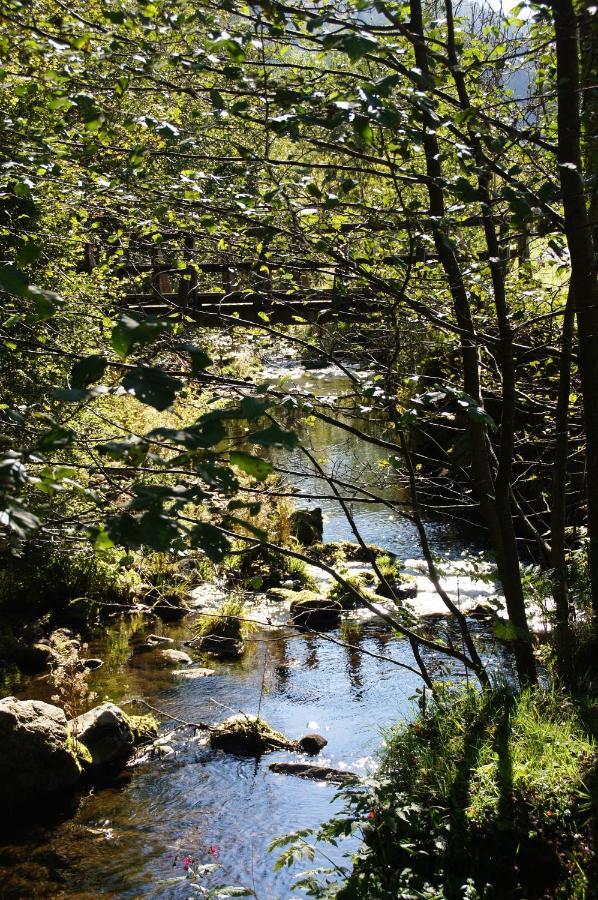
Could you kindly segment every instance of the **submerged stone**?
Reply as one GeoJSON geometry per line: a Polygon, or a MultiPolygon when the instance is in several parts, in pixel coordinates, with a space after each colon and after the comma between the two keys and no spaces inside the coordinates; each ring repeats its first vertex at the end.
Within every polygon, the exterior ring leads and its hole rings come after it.
{"type": "Polygon", "coordinates": [[[173,671],[172,674],[176,676],[191,679],[202,678],[211,676],[215,674],[215,670],[209,668],[195,667],[196,668],[178,669],[173,671]]]}
{"type": "Polygon", "coordinates": [[[192,659],[186,652],[170,648],[169,648],[159,650],[160,657],[170,662],[181,664],[186,664],[190,665],[192,663],[192,659]]]}
{"type": "Polygon", "coordinates": [[[306,763],[296,762],[274,762],[269,764],[269,769],[275,773],[293,775],[312,780],[323,781],[330,783],[357,783],[360,779],[353,773],[336,769],[330,767],[314,765],[306,763]]]}
{"type": "Polygon", "coordinates": [[[228,636],[223,636],[215,634],[208,634],[198,638],[192,643],[204,653],[218,658],[234,660],[240,658],[245,651],[245,644],[243,640],[228,636]]]}

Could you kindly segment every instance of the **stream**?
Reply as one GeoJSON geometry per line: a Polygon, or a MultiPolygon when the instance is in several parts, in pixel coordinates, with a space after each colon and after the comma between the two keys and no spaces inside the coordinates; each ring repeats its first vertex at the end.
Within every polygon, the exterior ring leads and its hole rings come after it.
{"type": "MultiPolygon", "coordinates": [[[[119,779],[78,799],[75,813],[14,835],[10,844],[0,845],[1,898],[53,897],[86,900],[96,896],[126,898],[183,898],[201,896],[201,886],[243,885],[261,900],[283,900],[304,895],[290,887],[301,867],[274,872],[275,855],[266,850],[270,840],[287,832],[320,825],[334,814],[336,786],[269,772],[268,763],[281,759],[302,760],[301,755],[276,752],[256,761],[213,751],[187,731],[162,758],[150,759],[127,770],[119,779]],[[185,875],[182,860],[188,855],[198,863],[218,866],[195,883],[185,875]]],[[[104,659],[104,666],[92,674],[91,685],[100,703],[106,697],[123,706],[139,695],[156,707],[182,719],[215,722],[239,710],[260,715],[292,739],[316,730],[329,742],[315,762],[364,775],[375,768],[384,728],[410,716],[420,679],[391,662],[308,635],[268,630],[253,633],[245,658],[235,663],[217,663],[195,654],[194,664],[216,669],[214,676],[193,678],[174,673],[175,665],[158,666],[152,655],[131,652],[152,631],[174,638],[176,648],[193,635],[193,615],[179,624],[166,626],[137,619],[117,620],[90,641],[88,655],[104,659]]],[[[352,510],[366,540],[396,552],[419,583],[415,608],[431,616],[443,610],[424,573],[415,527],[397,512],[371,504],[352,503],[352,510]]],[[[388,498],[401,499],[401,488],[385,483],[384,450],[317,421],[303,437],[339,477],[376,485],[388,498]]],[[[449,524],[429,522],[430,544],[446,565],[444,584],[459,602],[491,599],[497,594],[494,583],[472,578],[463,557],[465,548],[449,524]]],[[[283,361],[273,361],[264,376],[274,382],[282,373],[294,386],[333,397],[347,391],[348,380],[331,369],[308,371],[283,361]]],[[[360,631],[351,639],[364,650],[409,664],[413,662],[407,643],[392,636],[380,620],[365,617],[360,631]]],[[[320,500],[325,522],[324,540],[355,540],[336,502],[320,500]]],[[[21,698],[50,699],[43,678],[25,680],[17,692],[21,698]]],[[[300,492],[327,494],[326,485],[295,473],[286,479],[300,492]]],[[[299,474],[304,469],[300,453],[276,451],[276,462],[299,474]]],[[[334,860],[356,844],[339,847],[334,860]]],[[[448,625],[436,619],[437,635],[448,625]]]]}

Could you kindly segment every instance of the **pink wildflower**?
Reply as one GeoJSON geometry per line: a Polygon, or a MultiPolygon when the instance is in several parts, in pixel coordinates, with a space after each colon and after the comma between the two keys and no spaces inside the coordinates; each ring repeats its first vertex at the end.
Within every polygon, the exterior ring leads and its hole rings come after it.
{"type": "Polygon", "coordinates": [[[193,861],[192,857],[187,855],[183,858],[182,862],[183,868],[185,872],[188,872],[193,862],[193,861]]]}
{"type": "Polygon", "coordinates": [[[220,849],[218,845],[213,844],[209,846],[208,851],[208,852],[213,858],[218,859],[220,858],[220,849]]]}

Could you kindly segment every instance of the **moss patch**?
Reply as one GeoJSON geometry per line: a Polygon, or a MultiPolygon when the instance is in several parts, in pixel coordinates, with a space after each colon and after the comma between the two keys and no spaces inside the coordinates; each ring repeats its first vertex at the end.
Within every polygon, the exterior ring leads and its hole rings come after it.
{"type": "Polygon", "coordinates": [[[154,739],[158,735],[159,725],[157,719],[150,713],[145,715],[126,715],[126,720],[132,732],[135,745],[147,743],[154,739]]]}

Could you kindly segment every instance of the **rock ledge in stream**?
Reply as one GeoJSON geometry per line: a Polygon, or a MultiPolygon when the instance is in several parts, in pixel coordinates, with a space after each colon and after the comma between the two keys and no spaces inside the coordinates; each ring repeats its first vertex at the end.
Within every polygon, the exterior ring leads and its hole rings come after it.
{"type": "Polygon", "coordinates": [[[57,707],[44,702],[32,700],[20,701],[11,696],[0,700],[0,807],[4,811],[25,812],[29,815],[31,806],[36,808],[54,798],[67,794],[74,789],[81,775],[81,769],[68,744],[69,737],[65,713],[57,707]]]}
{"type": "Polygon", "coordinates": [[[355,784],[360,782],[359,777],[353,773],[324,766],[319,766],[306,763],[294,762],[274,762],[269,765],[269,769],[276,773],[293,775],[313,780],[344,784],[355,784]]]}

